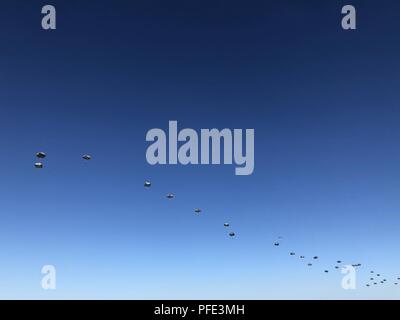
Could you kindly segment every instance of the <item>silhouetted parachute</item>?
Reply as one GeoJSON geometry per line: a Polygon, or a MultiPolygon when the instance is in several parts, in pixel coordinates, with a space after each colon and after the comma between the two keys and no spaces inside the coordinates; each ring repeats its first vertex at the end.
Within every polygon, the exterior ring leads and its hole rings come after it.
{"type": "Polygon", "coordinates": [[[312,266],[312,263],[308,263],[307,266],[312,266]]]}
{"type": "Polygon", "coordinates": [[[370,278],[371,281],[375,280],[373,279],[375,278],[370,278]]]}
{"type": "Polygon", "coordinates": [[[335,269],[339,269],[339,266],[335,266],[335,269]]]}
{"type": "Polygon", "coordinates": [[[40,169],[44,168],[43,167],[43,163],[39,162],[38,162],[34,164],[35,168],[40,169]]]}
{"type": "Polygon", "coordinates": [[[148,188],[151,187],[151,182],[146,180],[144,183],[144,187],[148,188]]]}
{"type": "Polygon", "coordinates": [[[236,233],[233,232],[229,233],[230,238],[231,237],[234,237],[236,235],[234,234],[236,233]]]}
{"type": "Polygon", "coordinates": [[[318,256],[314,256],[313,259],[316,259],[314,260],[318,259],[318,256]]]}
{"type": "Polygon", "coordinates": [[[92,158],[90,155],[86,154],[81,157],[85,160],[91,160],[92,158]]]}
{"type": "Polygon", "coordinates": [[[306,257],[302,255],[301,257],[300,255],[300,259],[304,259],[306,257]]]}
{"type": "Polygon", "coordinates": [[[296,254],[293,252],[291,252],[290,255],[293,256],[296,254]]]}
{"type": "Polygon", "coordinates": [[[337,263],[339,263],[339,264],[343,262],[340,260],[338,260],[337,263]]]}
{"type": "Polygon", "coordinates": [[[374,271],[370,271],[370,273],[374,273],[374,271]]]}
{"type": "Polygon", "coordinates": [[[174,195],[170,193],[169,194],[168,193],[166,197],[168,198],[166,199],[173,199],[174,197],[174,195]]]}
{"type": "Polygon", "coordinates": [[[377,274],[378,278],[380,275],[381,274],[377,274]]]}
{"type": "Polygon", "coordinates": [[[365,285],[368,287],[370,287],[370,285],[368,284],[365,285]]]}
{"type": "Polygon", "coordinates": [[[281,244],[279,242],[275,242],[274,245],[275,246],[279,246],[281,244]]]}
{"type": "Polygon", "coordinates": [[[37,154],[36,152],[36,157],[40,159],[44,159],[46,156],[47,155],[43,152],[38,152],[37,154]]]}
{"type": "Polygon", "coordinates": [[[229,227],[231,225],[228,223],[224,223],[224,227],[229,227]]]}
{"type": "Polygon", "coordinates": [[[194,210],[196,214],[200,214],[202,210],[198,208],[197,208],[194,210]]]}
{"type": "Polygon", "coordinates": [[[374,285],[377,285],[376,281],[375,283],[374,281],[374,285]]]}
{"type": "Polygon", "coordinates": [[[398,285],[398,283],[394,283],[394,285],[398,285]]]}
{"type": "Polygon", "coordinates": [[[330,272],[328,270],[324,270],[325,274],[326,273],[330,272]]]}

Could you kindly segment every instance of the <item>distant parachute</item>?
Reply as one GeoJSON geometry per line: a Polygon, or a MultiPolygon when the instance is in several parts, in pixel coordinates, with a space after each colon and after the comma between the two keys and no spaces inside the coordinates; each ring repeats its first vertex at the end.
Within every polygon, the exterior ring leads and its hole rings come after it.
{"type": "Polygon", "coordinates": [[[231,237],[234,237],[236,235],[234,234],[236,233],[233,232],[229,233],[230,238],[231,237]]]}
{"type": "Polygon", "coordinates": [[[326,270],[323,272],[327,273],[330,271],[326,270]]]}
{"type": "Polygon", "coordinates": [[[306,257],[302,255],[301,257],[300,255],[300,259],[304,259],[306,257]]]}
{"type": "Polygon", "coordinates": [[[309,263],[306,265],[311,266],[312,266],[312,263],[309,263]]]}
{"type": "Polygon", "coordinates": [[[93,158],[91,156],[86,154],[87,155],[83,155],[82,158],[85,160],[90,160],[93,158]]]}
{"type": "Polygon", "coordinates": [[[37,152],[36,155],[36,157],[40,159],[44,159],[46,156],[47,155],[43,152],[37,152]]]}
{"type": "Polygon", "coordinates": [[[166,199],[173,199],[174,197],[174,195],[170,193],[169,194],[168,193],[166,197],[168,198],[166,199]]]}
{"type": "Polygon", "coordinates": [[[291,252],[290,255],[293,256],[296,254],[293,252],[291,252]]]}
{"type": "Polygon", "coordinates": [[[229,227],[231,225],[228,223],[224,223],[224,227],[229,227]]]}
{"type": "Polygon", "coordinates": [[[197,208],[194,210],[196,214],[200,214],[202,210],[198,208],[197,208]]]}
{"type": "Polygon", "coordinates": [[[148,187],[146,188],[151,187],[151,182],[149,181],[145,181],[144,183],[144,187],[148,187]]]}
{"type": "Polygon", "coordinates": [[[279,242],[275,242],[274,245],[275,246],[279,246],[281,244],[279,242]]]}
{"type": "Polygon", "coordinates": [[[318,259],[318,256],[314,256],[313,259],[316,259],[314,260],[318,259]]]}
{"type": "MultiPolygon", "coordinates": [[[[46,154],[43,152],[38,152],[37,151],[36,156],[38,159],[42,159],[46,158],[46,154]]],[[[35,168],[40,169],[42,169],[44,165],[43,164],[41,161],[34,163],[35,168]]]]}

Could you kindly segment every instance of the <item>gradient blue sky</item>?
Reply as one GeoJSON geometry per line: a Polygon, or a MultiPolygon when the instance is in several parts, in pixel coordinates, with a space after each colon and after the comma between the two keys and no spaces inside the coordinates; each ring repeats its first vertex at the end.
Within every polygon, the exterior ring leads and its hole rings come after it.
{"type": "Polygon", "coordinates": [[[400,274],[399,240],[400,182],[399,165],[400,161],[399,58],[400,5],[398,1],[176,1],[25,1],[2,1],[0,8],[0,215],[0,298],[27,298],[50,299],[70,298],[171,299],[179,298],[222,299],[322,299],[400,298],[400,289],[390,284],[371,289],[364,287],[370,269],[381,271],[390,282],[400,274]],[[255,128],[255,174],[242,177],[235,176],[233,166],[149,166],[145,160],[146,132],[153,127],[167,128],[169,120],[177,120],[180,128],[255,128]],[[323,268],[332,269],[337,259],[363,265],[359,273],[359,289],[351,292],[340,288],[340,273],[323,274],[323,268]],[[358,10],[358,31],[343,31],[340,25],[342,5],[355,4],[358,10]],[[41,7],[49,2],[57,7],[57,31],[41,30],[41,7]],[[41,287],[41,267],[47,263],[57,267],[57,291],[44,291],[41,287]],[[311,270],[289,255],[290,251],[322,258],[311,270]],[[36,151],[48,153],[44,170],[34,170],[36,151]],[[222,226],[228,221],[238,236],[232,240],[222,226]],[[272,246],[277,236],[284,236],[280,249],[272,246]],[[150,179],[154,186],[147,191],[143,188],[144,179],[150,179]],[[80,156],[86,153],[93,155],[93,161],[84,162],[80,156]],[[168,191],[177,194],[172,202],[164,198],[168,191]],[[194,216],[195,206],[203,209],[202,216],[194,216]]]}

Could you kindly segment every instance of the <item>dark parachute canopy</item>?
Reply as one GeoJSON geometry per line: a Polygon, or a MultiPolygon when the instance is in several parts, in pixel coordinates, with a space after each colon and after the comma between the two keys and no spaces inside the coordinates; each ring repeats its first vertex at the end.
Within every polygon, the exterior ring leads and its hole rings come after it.
{"type": "Polygon", "coordinates": [[[85,160],[91,160],[92,159],[91,155],[86,154],[81,157],[85,160]]]}
{"type": "Polygon", "coordinates": [[[36,155],[36,157],[40,159],[44,159],[46,156],[47,155],[43,152],[37,152],[36,155]]]}

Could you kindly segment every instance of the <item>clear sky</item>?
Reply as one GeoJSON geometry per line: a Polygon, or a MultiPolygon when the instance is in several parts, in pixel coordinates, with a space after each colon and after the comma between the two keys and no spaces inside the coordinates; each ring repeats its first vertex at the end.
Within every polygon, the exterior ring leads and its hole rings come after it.
{"type": "Polygon", "coordinates": [[[400,287],[392,284],[400,274],[399,234],[400,220],[400,161],[399,56],[400,6],[399,1],[349,1],[357,7],[357,31],[344,31],[341,27],[341,9],[348,1],[253,1],[177,1],[48,1],[57,8],[57,31],[41,30],[41,8],[47,1],[3,1],[0,6],[0,263],[0,298],[18,298],[207,299],[343,299],[400,298],[400,287]],[[146,161],[146,132],[152,128],[167,129],[169,120],[177,120],[179,128],[255,128],[255,172],[249,176],[234,176],[234,166],[150,166],[146,161]],[[358,273],[358,290],[346,291],[340,287],[341,274],[334,269],[336,260],[363,264],[358,273]],[[57,290],[45,291],[40,287],[42,265],[54,265],[57,270],[57,290]],[[388,284],[365,288],[371,270],[376,270],[388,278],[388,284]],[[321,257],[312,268],[307,268],[297,257],[301,254],[321,257]],[[46,151],[45,167],[40,171],[33,167],[37,151],[46,151]],[[279,248],[272,246],[278,236],[284,237],[279,248]],[[94,157],[90,162],[80,159],[86,152],[94,157]],[[142,186],[147,178],[154,184],[149,190],[142,186]],[[177,197],[170,201],[164,197],[170,191],[177,197]],[[196,207],[203,208],[200,217],[193,214],[196,207]],[[223,227],[224,221],[232,224],[229,230],[223,227]],[[236,232],[235,239],[228,236],[230,230],[236,232]]]}

